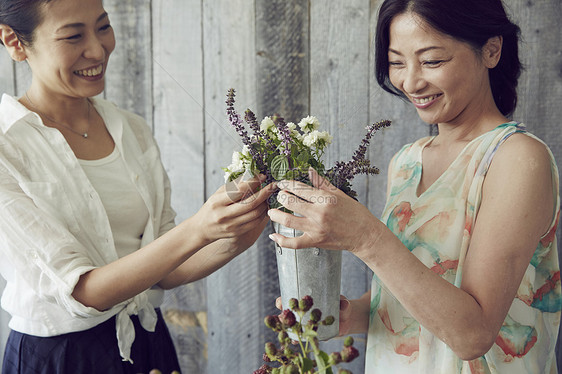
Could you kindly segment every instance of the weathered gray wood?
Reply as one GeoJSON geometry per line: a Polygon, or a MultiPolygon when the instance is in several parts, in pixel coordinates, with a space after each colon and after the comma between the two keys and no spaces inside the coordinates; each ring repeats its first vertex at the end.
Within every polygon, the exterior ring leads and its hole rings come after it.
{"type": "MultiPolygon", "coordinates": [[[[343,2],[311,2],[310,15],[310,26],[311,114],[319,118],[324,128],[332,134],[334,138],[326,153],[326,167],[330,167],[337,161],[346,161],[351,159],[365,132],[365,128],[369,123],[369,44],[370,22],[369,0],[351,0],[343,2]]],[[[358,298],[370,288],[371,271],[363,262],[348,252],[343,252],[342,257],[342,294],[351,299],[358,298]]],[[[360,357],[351,363],[342,366],[356,373],[363,373],[366,335],[362,334],[354,335],[355,347],[360,351],[360,357]]],[[[353,180],[353,188],[358,194],[358,201],[367,205],[367,194],[368,182],[367,177],[359,176],[353,180]]],[[[335,338],[330,341],[321,343],[321,348],[328,353],[342,350],[342,338],[335,338]]]]}
{"type": "Polygon", "coordinates": [[[164,302],[161,308],[177,352],[179,362],[183,373],[205,373],[207,365],[207,336],[208,328],[207,324],[206,281],[202,280],[197,282],[191,283],[166,292],[164,302]]]}
{"type": "MultiPolygon", "coordinates": [[[[529,131],[538,136],[549,145],[557,161],[558,166],[562,165],[562,134],[560,130],[560,118],[562,118],[562,107],[560,103],[562,96],[562,29],[559,24],[562,17],[562,2],[554,0],[550,1],[508,1],[509,12],[513,19],[521,27],[523,39],[522,47],[520,51],[522,60],[526,68],[522,75],[518,89],[519,99],[514,119],[525,123],[529,131]]],[[[561,328],[557,344],[557,355],[558,369],[562,372],[562,363],[561,328]]],[[[562,258],[562,229],[559,225],[557,233],[559,257],[562,258]]]]}
{"type": "MultiPolygon", "coordinates": [[[[152,40],[154,40],[152,54],[154,118],[154,133],[161,150],[162,161],[170,178],[172,191],[172,205],[177,213],[176,222],[180,222],[196,213],[204,201],[204,167],[203,81],[202,66],[203,60],[202,45],[201,0],[157,0],[152,2],[152,40]]],[[[206,281],[202,280],[166,292],[165,300],[162,309],[175,345],[182,370],[187,373],[205,373],[207,362],[207,344],[206,340],[207,326],[206,281]]]]}
{"type": "Polygon", "coordinates": [[[153,75],[154,133],[161,149],[162,159],[172,183],[172,204],[178,212],[177,222],[181,221],[196,213],[204,201],[204,136],[203,115],[204,111],[203,84],[203,67],[201,9],[201,0],[160,0],[152,2],[152,21],[154,46],[152,55],[153,75]]]}
{"type": "MultiPolygon", "coordinates": [[[[242,0],[228,1],[203,1],[204,68],[205,90],[205,130],[206,192],[209,196],[224,182],[223,174],[220,168],[230,163],[232,151],[241,149],[242,145],[238,136],[231,128],[227,120],[225,102],[227,90],[231,87],[237,89],[236,106],[241,113],[247,108],[256,109],[255,46],[255,16],[254,3],[242,0]]],[[[265,341],[263,319],[265,302],[273,308],[273,299],[262,298],[263,286],[270,284],[270,279],[262,276],[260,254],[263,250],[258,243],[222,269],[209,277],[207,281],[208,319],[208,373],[250,373],[261,365],[261,358],[265,341]]]]}
{"type": "Polygon", "coordinates": [[[308,114],[309,104],[309,67],[308,44],[309,40],[308,17],[308,1],[299,0],[279,1],[264,1],[256,0],[256,36],[257,60],[257,95],[259,109],[266,115],[277,113],[281,114],[287,122],[297,121],[308,114]]]}
{"type": "Polygon", "coordinates": [[[4,93],[10,94],[14,94],[15,90],[15,67],[13,61],[4,47],[0,52],[0,70],[3,74],[0,74],[0,95],[4,93]]]}
{"type": "Polygon", "coordinates": [[[104,2],[104,6],[109,15],[114,30],[117,43],[109,62],[106,74],[106,82],[105,97],[123,108],[138,114],[145,118],[149,124],[153,124],[152,115],[152,58],[151,18],[151,0],[112,0],[104,2]]]}
{"type": "Polygon", "coordinates": [[[31,84],[32,78],[31,71],[27,62],[24,61],[20,62],[16,62],[14,66],[15,66],[15,90],[14,95],[18,96],[23,96],[31,84]]]}

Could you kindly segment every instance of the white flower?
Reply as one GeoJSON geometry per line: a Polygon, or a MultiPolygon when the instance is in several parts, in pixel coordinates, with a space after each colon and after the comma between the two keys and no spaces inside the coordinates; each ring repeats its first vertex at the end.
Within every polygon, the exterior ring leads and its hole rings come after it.
{"type": "Polygon", "coordinates": [[[320,131],[315,130],[310,132],[303,137],[303,144],[306,146],[311,147],[324,148],[326,145],[331,144],[333,138],[328,132],[324,131],[320,132],[320,131]]]}
{"type": "Polygon", "coordinates": [[[333,137],[334,136],[330,135],[327,131],[321,131],[320,133],[319,131],[318,137],[319,141],[324,143],[323,145],[325,146],[332,143],[333,137]]]}
{"type": "Polygon", "coordinates": [[[318,131],[315,130],[303,136],[303,144],[308,147],[312,147],[315,146],[318,139],[318,131]]]}
{"type": "Polygon", "coordinates": [[[231,164],[228,168],[229,170],[234,171],[238,171],[244,168],[244,156],[242,152],[234,152],[232,156],[231,164]]]}
{"type": "Polygon", "coordinates": [[[267,133],[267,132],[274,131],[274,129],[276,129],[275,125],[273,121],[270,117],[266,117],[261,121],[260,128],[261,130],[267,133]]]}
{"type": "Polygon", "coordinates": [[[319,128],[320,124],[317,118],[313,116],[308,116],[304,118],[298,124],[302,131],[306,133],[316,130],[319,128]]]}
{"type": "Polygon", "coordinates": [[[290,122],[286,124],[288,129],[289,129],[291,137],[294,139],[302,141],[302,134],[297,130],[297,126],[295,123],[291,122],[290,122]]]}
{"type": "Polygon", "coordinates": [[[244,145],[241,152],[234,151],[232,155],[231,163],[228,167],[223,169],[225,172],[224,178],[226,183],[232,174],[236,174],[247,171],[251,166],[252,159],[247,145],[244,145]]]}

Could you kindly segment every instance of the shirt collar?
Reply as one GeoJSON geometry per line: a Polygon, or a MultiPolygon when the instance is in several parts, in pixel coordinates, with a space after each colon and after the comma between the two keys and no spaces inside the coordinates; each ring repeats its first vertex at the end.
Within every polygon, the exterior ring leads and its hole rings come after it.
{"type": "Polygon", "coordinates": [[[29,110],[14,97],[4,93],[0,102],[0,129],[4,134],[8,132],[14,124],[25,119],[29,119],[31,124],[43,125],[39,116],[35,113],[29,110]]]}
{"type": "MultiPolygon", "coordinates": [[[[106,100],[100,99],[93,97],[89,99],[98,113],[104,121],[106,128],[112,137],[115,143],[121,148],[123,128],[123,121],[118,109],[114,104],[106,100]]],[[[120,149],[121,153],[123,151],[120,149]]]]}
{"type": "MultiPolygon", "coordinates": [[[[27,120],[28,123],[39,126],[45,126],[38,114],[28,109],[14,97],[4,93],[0,102],[0,130],[5,134],[16,124],[21,121],[27,120]]],[[[103,118],[107,128],[116,143],[121,143],[123,127],[122,121],[118,120],[120,117],[117,112],[117,108],[109,103],[95,98],[90,98],[94,107],[103,118]]]]}

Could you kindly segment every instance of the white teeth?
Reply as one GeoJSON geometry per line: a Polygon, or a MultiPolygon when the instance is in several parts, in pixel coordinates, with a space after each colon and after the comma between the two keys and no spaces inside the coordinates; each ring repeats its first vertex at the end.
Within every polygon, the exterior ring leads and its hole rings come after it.
{"type": "Polygon", "coordinates": [[[102,71],[103,67],[103,65],[99,65],[98,67],[90,69],[81,70],[75,71],[75,74],[82,76],[89,76],[87,77],[95,76],[99,75],[102,71]]]}
{"type": "Polygon", "coordinates": [[[429,102],[435,99],[439,95],[431,95],[433,96],[426,97],[421,99],[413,98],[413,101],[418,104],[424,104],[429,102]]]}

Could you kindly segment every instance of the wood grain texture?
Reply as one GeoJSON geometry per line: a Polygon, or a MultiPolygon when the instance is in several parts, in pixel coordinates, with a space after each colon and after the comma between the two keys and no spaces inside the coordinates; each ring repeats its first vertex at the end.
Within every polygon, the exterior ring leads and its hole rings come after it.
{"type": "Polygon", "coordinates": [[[15,90],[14,94],[19,97],[24,95],[28,88],[30,87],[32,79],[31,71],[27,62],[14,62],[15,72],[15,80],[14,82],[15,90]]]}
{"type": "Polygon", "coordinates": [[[15,94],[15,62],[11,58],[4,47],[0,52],[0,70],[3,74],[0,74],[0,94],[6,93],[9,94],[15,94]]]}
{"type": "Polygon", "coordinates": [[[106,82],[105,97],[122,108],[129,110],[143,117],[149,124],[153,124],[152,111],[152,47],[151,0],[113,0],[104,2],[104,6],[109,15],[114,30],[117,43],[115,49],[110,58],[106,75],[106,82]]]}
{"type": "Polygon", "coordinates": [[[281,114],[287,122],[297,121],[308,114],[309,106],[309,18],[309,2],[305,0],[272,0],[268,1],[256,0],[256,42],[257,56],[256,71],[258,76],[256,89],[259,109],[266,115],[281,114]]]}
{"type": "Polygon", "coordinates": [[[166,292],[163,304],[161,308],[175,346],[182,372],[187,373],[206,373],[208,352],[207,339],[208,324],[207,323],[207,312],[206,281],[202,280],[197,282],[191,283],[166,292]]]}
{"type": "Polygon", "coordinates": [[[154,44],[152,54],[153,78],[154,133],[160,147],[163,161],[172,183],[172,204],[178,212],[177,222],[184,220],[198,211],[204,201],[204,129],[203,66],[201,7],[201,0],[160,0],[152,2],[152,23],[154,44]]]}
{"type": "MultiPolygon", "coordinates": [[[[177,213],[176,222],[180,222],[196,213],[204,202],[205,171],[204,148],[204,110],[202,65],[203,61],[202,38],[202,9],[201,0],[157,0],[152,2],[152,61],[154,134],[161,150],[162,160],[171,181],[172,195],[172,205],[177,213]]],[[[187,373],[204,373],[207,365],[207,315],[206,280],[201,280],[166,292],[165,300],[162,309],[176,348],[182,370],[187,373]]]]}
{"type": "MultiPolygon", "coordinates": [[[[370,22],[369,0],[352,0],[343,2],[328,2],[312,1],[310,13],[310,33],[311,107],[310,114],[318,117],[322,125],[334,138],[325,155],[326,167],[331,167],[337,161],[347,161],[351,159],[365,132],[365,128],[369,123],[369,96],[370,56],[369,44],[370,22]]],[[[350,253],[344,252],[342,256],[342,284],[341,293],[351,299],[357,298],[370,289],[371,271],[364,263],[350,253]]],[[[360,351],[360,357],[351,363],[342,366],[356,373],[364,373],[364,361],[366,334],[356,334],[354,346],[360,351]]],[[[368,179],[380,176],[358,176],[353,181],[353,188],[358,194],[358,201],[367,205],[368,179]]],[[[327,342],[321,342],[321,348],[328,353],[341,350],[343,342],[342,338],[337,338],[327,342]]]]}
{"type": "MultiPolygon", "coordinates": [[[[525,67],[521,77],[518,89],[518,105],[513,119],[525,123],[529,131],[533,133],[547,143],[553,153],[559,167],[562,163],[562,134],[560,130],[560,120],[562,116],[562,106],[560,102],[562,98],[562,28],[560,28],[560,19],[562,19],[562,2],[554,0],[548,1],[535,0],[527,1],[512,1],[506,3],[510,14],[513,19],[521,28],[522,42],[520,52],[521,60],[525,67]]],[[[558,337],[556,354],[559,372],[562,372],[562,356],[561,329],[558,337]]],[[[562,258],[562,229],[560,224],[557,231],[559,258],[562,258]]]]}
{"type": "MultiPolygon", "coordinates": [[[[206,192],[208,197],[224,182],[223,173],[220,168],[230,164],[232,152],[241,149],[242,145],[238,136],[230,126],[227,119],[225,102],[227,90],[234,87],[237,91],[236,108],[242,113],[247,108],[256,109],[255,32],[255,14],[254,3],[241,0],[232,1],[220,0],[203,2],[204,68],[205,90],[205,130],[206,192]]],[[[257,244],[207,279],[208,319],[208,373],[250,373],[261,365],[261,357],[265,340],[264,336],[262,284],[267,284],[268,280],[262,276],[260,254],[262,250],[257,244]]],[[[274,300],[268,300],[271,306],[274,300]]]]}

